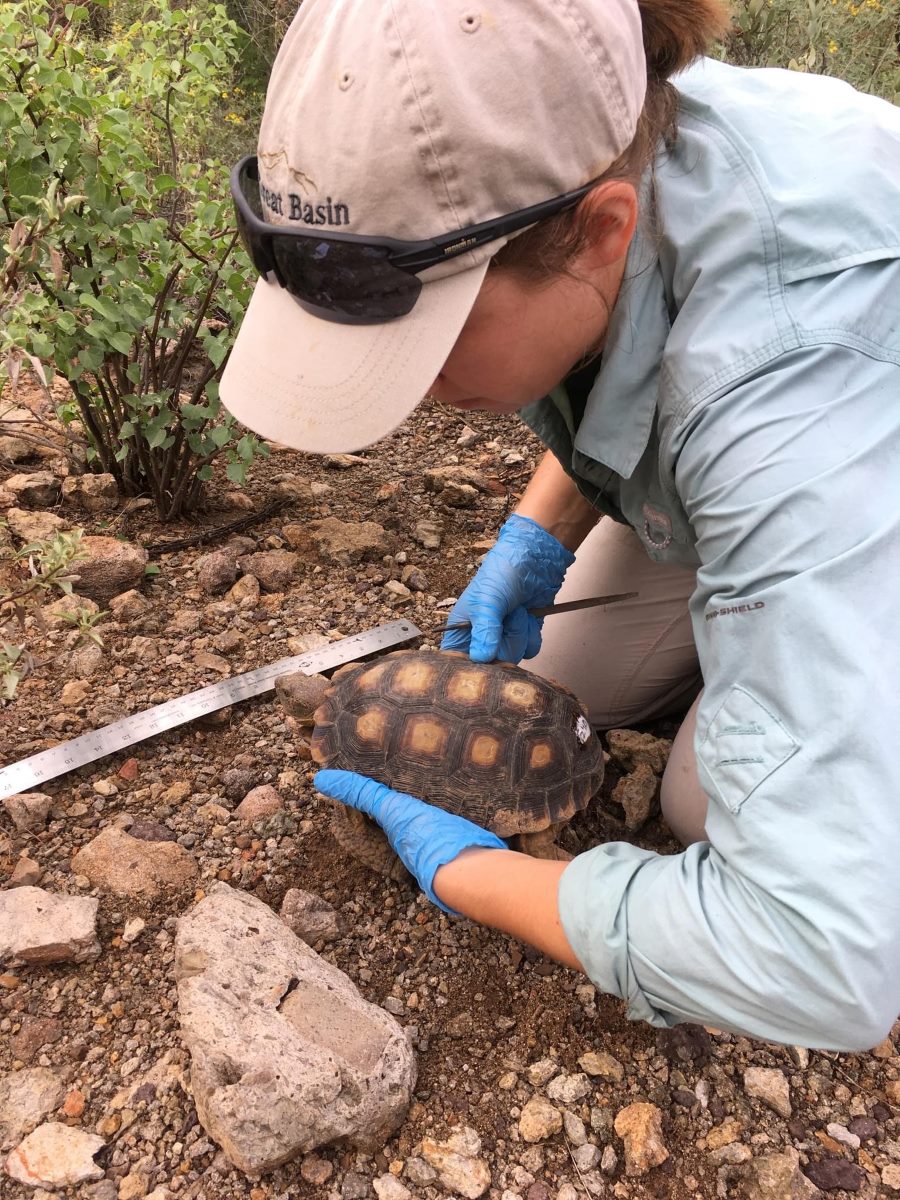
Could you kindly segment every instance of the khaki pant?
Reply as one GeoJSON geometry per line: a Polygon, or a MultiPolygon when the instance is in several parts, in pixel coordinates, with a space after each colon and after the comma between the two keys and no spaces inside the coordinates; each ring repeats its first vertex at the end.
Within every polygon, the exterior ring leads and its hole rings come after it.
{"type": "Polygon", "coordinates": [[[636,599],[601,608],[587,609],[545,619],[541,654],[521,665],[571,688],[588,707],[592,723],[605,730],[688,710],[674,743],[662,783],[661,804],[667,824],[684,844],[704,840],[707,799],[699,783],[693,746],[697,705],[702,683],[687,604],[696,583],[694,570],[655,563],[648,557],[633,530],[603,517],[581,546],[556,601],[630,591],[639,592],[636,599]]]}

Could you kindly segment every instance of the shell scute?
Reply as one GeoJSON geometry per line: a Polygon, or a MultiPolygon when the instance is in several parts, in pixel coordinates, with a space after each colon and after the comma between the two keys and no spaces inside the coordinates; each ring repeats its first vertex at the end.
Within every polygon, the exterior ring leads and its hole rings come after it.
{"type": "Polygon", "coordinates": [[[599,788],[603,775],[602,749],[594,732],[581,742],[575,728],[584,708],[570,692],[513,664],[476,663],[460,652],[406,651],[391,653],[373,663],[359,664],[335,677],[325,701],[317,711],[311,746],[316,761],[340,769],[355,770],[463,816],[506,836],[519,831],[539,831],[566,819],[585,806],[599,788]]]}

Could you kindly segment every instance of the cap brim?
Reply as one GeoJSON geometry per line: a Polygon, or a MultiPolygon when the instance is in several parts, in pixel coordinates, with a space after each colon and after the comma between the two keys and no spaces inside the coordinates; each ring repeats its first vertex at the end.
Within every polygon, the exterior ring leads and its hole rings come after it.
{"type": "Polygon", "coordinates": [[[380,325],[336,324],[306,312],[282,287],[259,279],[220,383],[220,396],[226,408],[238,421],[261,436],[301,450],[317,453],[351,451],[367,446],[391,432],[413,411],[441,370],[473,306],[489,264],[489,259],[477,266],[425,284],[413,310],[405,316],[380,325]]]}

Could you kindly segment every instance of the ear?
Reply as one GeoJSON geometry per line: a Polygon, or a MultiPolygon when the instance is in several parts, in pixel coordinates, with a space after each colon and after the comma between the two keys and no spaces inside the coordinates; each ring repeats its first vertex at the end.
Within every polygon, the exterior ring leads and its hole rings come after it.
{"type": "Polygon", "coordinates": [[[589,232],[589,245],[580,257],[583,263],[590,268],[608,267],[625,256],[635,231],[638,213],[638,202],[635,187],[627,180],[612,180],[598,185],[582,201],[579,214],[589,232]]]}

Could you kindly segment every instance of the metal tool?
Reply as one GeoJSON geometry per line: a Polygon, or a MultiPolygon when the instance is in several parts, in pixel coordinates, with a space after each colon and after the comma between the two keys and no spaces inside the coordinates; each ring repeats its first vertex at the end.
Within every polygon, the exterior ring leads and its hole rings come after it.
{"type": "Polygon", "coordinates": [[[295,672],[316,674],[424,635],[410,620],[395,620],[298,656],[284,658],[265,666],[218,682],[137,713],[55,746],[0,769],[0,799],[21,792],[181,724],[232,704],[274,689],[278,677],[295,672]]]}
{"type": "MultiPolygon", "coordinates": [[[[577,610],[619,602],[637,597],[638,593],[634,592],[592,597],[534,608],[528,610],[531,615],[537,617],[544,617],[577,610]]],[[[470,622],[456,622],[445,624],[433,630],[432,634],[440,634],[452,630],[470,628],[470,622]]]]}

